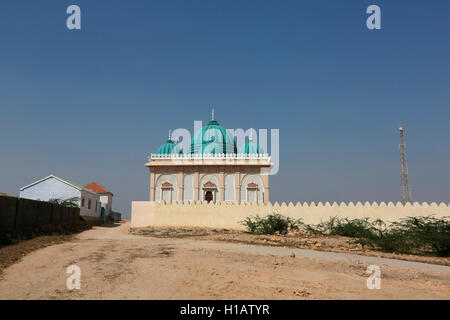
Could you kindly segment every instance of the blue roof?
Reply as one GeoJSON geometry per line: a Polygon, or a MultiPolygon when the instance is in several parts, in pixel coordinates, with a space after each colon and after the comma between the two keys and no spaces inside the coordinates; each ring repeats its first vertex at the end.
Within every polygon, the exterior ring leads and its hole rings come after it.
{"type": "Polygon", "coordinates": [[[158,149],[157,154],[181,154],[183,153],[179,146],[176,144],[170,139],[168,140],[167,140],[165,144],[161,145],[158,149]]]}
{"type": "Polygon", "coordinates": [[[262,148],[255,142],[251,140],[250,141],[242,146],[239,150],[239,154],[263,154],[264,152],[262,148]]]}
{"type": "Polygon", "coordinates": [[[233,136],[226,131],[226,129],[219,125],[219,124],[215,119],[209,121],[207,126],[203,127],[198,131],[194,135],[191,141],[191,153],[196,154],[223,154],[236,153],[236,148],[233,136]]]}

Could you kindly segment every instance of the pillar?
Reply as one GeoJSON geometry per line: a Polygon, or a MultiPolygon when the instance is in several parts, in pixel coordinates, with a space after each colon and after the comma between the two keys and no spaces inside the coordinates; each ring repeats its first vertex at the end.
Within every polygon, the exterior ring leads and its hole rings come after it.
{"type": "Polygon", "coordinates": [[[263,181],[264,187],[264,203],[266,204],[270,201],[269,196],[269,188],[270,190],[269,183],[269,176],[268,172],[261,175],[263,181]]]}
{"type": "Polygon", "coordinates": [[[194,200],[197,201],[199,200],[199,178],[200,180],[198,169],[197,170],[197,171],[193,173],[194,185],[194,200]]]}
{"type": "Polygon", "coordinates": [[[235,178],[235,198],[237,203],[240,203],[241,201],[240,197],[241,193],[240,191],[241,187],[241,174],[239,169],[238,167],[234,174],[235,178]]]}
{"type": "Polygon", "coordinates": [[[159,173],[150,171],[150,201],[155,201],[155,200],[156,182],[160,175],[159,173]]]}
{"type": "Polygon", "coordinates": [[[225,174],[223,166],[221,169],[220,167],[220,172],[218,176],[220,192],[220,202],[224,202],[225,200],[225,182],[224,184],[225,174]]]}
{"type": "MultiPolygon", "coordinates": [[[[175,199],[176,201],[181,202],[183,201],[184,181],[184,173],[183,171],[179,171],[179,172],[175,174],[177,180],[178,188],[178,199],[175,199]]],[[[181,168],[178,170],[182,170],[181,168]]]]}

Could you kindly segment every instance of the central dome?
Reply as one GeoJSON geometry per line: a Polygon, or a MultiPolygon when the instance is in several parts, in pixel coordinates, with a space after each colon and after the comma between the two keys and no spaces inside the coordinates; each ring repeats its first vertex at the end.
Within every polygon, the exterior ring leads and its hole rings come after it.
{"type": "Polygon", "coordinates": [[[219,124],[214,118],[214,112],[213,115],[213,119],[209,121],[207,126],[196,132],[193,137],[191,143],[191,154],[234,154],[237,152],[235,143],[234,138],[231,134],[227,133],[226,129],[219,125],[219,124]]]}

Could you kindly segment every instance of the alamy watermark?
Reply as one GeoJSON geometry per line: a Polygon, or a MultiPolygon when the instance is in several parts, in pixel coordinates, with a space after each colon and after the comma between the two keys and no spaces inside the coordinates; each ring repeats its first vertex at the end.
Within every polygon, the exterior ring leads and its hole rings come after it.
{"type": "Polygon", "coordinates": [[[379,6],[377,5],[371,5],[367,8],[366,13],[371,15],[367,18],[366,25],[369,30],[380,30],[381,28],[381,10],[379,6]]]}
{"type": "Polygon", "coordinates": [[[66,25],[69,30],[80,30],[81,28],[81,10],[79,6],[77,5],[71,5],[67,7],[66,12],[69,15],[66,20],[66,25]]]}
{"type": "Polygon", "coordinates": [[[366,269],[366,274],[370,274],[370,275],[367,279],[366,284],[367,282],[367,288],[370,290],[377,289],[381,289],[381,271],[379,266],[375,265],[371,265],[366,269]]]}
{"type": "Polygon", "coordinates": [[[67,278],[66,282],[66,286],[68,290],[73,290],[75,289],[80,290],[81,288],[81,270],[79,266],[75,265],[71,265],[67,267],[66,272],[68,274],[72,274],[67,278]]]}
{"type": "MultiPolygon", "coordinates": [[[[66,10],[66,14],[70,14],[69,15],[66,20],[66,27],[70,30],[81,30],[81,8],[77,5],[72,4],[68,6],[66,10]]],[[[377,5],[371,5],[366,8],[366,13],[371,15],[366,19],[366,25],[369,30],[381,30],[381,8],[377,5]]]]}
{"type": "MultiPolygon", "coordinates": [[[[203,144],[217,144],[218,148],[222,148],[221,143],[230,144],[230,146],[236,146],[236,152],[230,152],[233,153],[239,154],[241,149],[246,143],[251,141],[259,146],[261,152],[264,154],[266,153],[270,155],[270,159],[273,164],[272,168],[263,168],[262,172],[273,176],[279,172],[280,162],[279,149],[280,151],[279,141],[280,129],[261,129],[257,130],[253,128],[245,130],[241,128],[237,129],[226,129],[226,136],[225,138],[220,130],[215,130],[213,137],[208,137],[209,141],[205,141],[203,136],[200,137],[202,145],[198,145],[198,148],[203,148],[203,144]],[[268,139],[269,133],[270,131],[270,153],[269,150],[269,143],[268,139]]],[[[171,134],[172,140],[177,144],[184,154],[190,154],[193,150],[195,154],[197,146],[193,141],[191,133],[188,129],[182,128],[176,128],[171,134]]],[[[194,121],[194,136],[202,131],[203,121],[194,121]]]]}

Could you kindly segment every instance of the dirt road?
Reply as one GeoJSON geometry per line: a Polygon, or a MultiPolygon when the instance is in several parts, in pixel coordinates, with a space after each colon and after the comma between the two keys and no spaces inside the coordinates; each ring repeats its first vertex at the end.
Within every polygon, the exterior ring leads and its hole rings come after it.
{"type": "Polygon", "coordinates": [[[276,247],[267,247],[186,239],[167,239],[141,236],[129,234],[129,223],[113,227],[97,227],[82,233],[73,241],[44,248],[27,255],[18,263],[7,268],[0,283],[0,299],[450,299],[450,267],[372,257],[276,247]],[[366,284],[367,278],[366,269],[371,263],[381,267],[381,290],[369,290],[366,284]],[[67,274],[66,267],[75,264],[81,268],[81,289],[69,291],[66,287],[67,274]]]}

